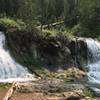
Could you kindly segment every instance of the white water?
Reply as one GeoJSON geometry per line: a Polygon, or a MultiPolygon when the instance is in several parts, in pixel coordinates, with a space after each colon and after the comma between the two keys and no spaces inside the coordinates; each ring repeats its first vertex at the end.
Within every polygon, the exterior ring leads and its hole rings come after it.
{"type": "Polygon", "coordinates": [[[3,33],[1,31],[0,33],[0,82],[11,82],[16,81],[21,82],[30,81],[34,80],[34,75],[32,75],[28,72],[27,68],[26,68],[22,66],[16,62],[15,61],[11,56],[8,50],[4,49],[5,43],[5,37],[3,33]]]}
{"type": "Polygon", "coordinates": [[[100,42],[96,40],[90,39],[86,39],[88,51],[88,65],[87,66],[89,69],[88,75],[89,83],[92,84],[93,88],[92,86],[92,89],[98,92],[100,92],[100,42]]]}

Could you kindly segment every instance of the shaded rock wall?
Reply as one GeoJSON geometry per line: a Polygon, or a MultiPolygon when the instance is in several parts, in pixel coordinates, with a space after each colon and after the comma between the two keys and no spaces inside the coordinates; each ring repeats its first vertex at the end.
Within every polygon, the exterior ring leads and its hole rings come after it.
{"type": "Polygon", "coordinates": [[[87,63],[87,45],[85,41],[85,38],[75,38],[70,42],[69,47],[71,51],[72,57],[74,60],[74,64],[80,68],[80,69],[84,69],[82,67],[86,65],[87,63]]]}
{"type": "MultiPolygon", "coordinates": [[[[74,41],[69,39],[65,36],[61,35],[56,36],[52,36],[44,37],[38,30],[34,29],[31,32],[27,31],[16,31],[8,33],[6,33],[8,44],[13,55],[16,59],[16,60],[25,65],[28,66],[31,71],[35,68],[33,67],[35,66],[37,67],[38,65],[43,66],[51,70],[55,70],[59,68],[63,68],[66,69],[70,66],[74,66],[75,64],[75,58],[76,56],[78,52],[82,50],[82,54],[81,52],[79,53],[83,55],[82,56],[86,55],[85,54],[86,49],[85,48],[83,52],[83,49],[84,47],[83,42],[79,42],[80,46],[78,49],[79,51],[75,51],[77,47],[76,48],[76,43],[75,39],[74,41]],[[82,49],[81,47],[82,44],[82,49]]],[[[76,59],[80,59],[78,58],[76,58],[76,59]]],[[[84,56],[83,58],[85,58],[84,56]]]]}

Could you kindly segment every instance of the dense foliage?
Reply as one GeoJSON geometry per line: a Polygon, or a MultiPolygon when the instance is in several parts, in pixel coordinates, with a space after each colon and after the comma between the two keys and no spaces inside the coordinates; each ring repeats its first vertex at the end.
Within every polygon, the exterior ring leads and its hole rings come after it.
{"type": "MultiPolygon", "coordinates": [[[[0,3],[0,16],[1,18],[5,17],[9,17],[15,19],[20,19],[24,21],[28,26],[32,26],[32,27],[41,25],[40,29],[41,28],[42,30],[43,26],[44,25],[48,25],[48,29],[50,29],[52,25],[51,23],[60,22],[60,21],[64,21],[63,27],[71,28],[72,30],[75,34],[75,35],[78,34],[78,36],[90,36],[95,37],[99,36],[100,28],[100,1],[98,0],[1,0],[0,3]],[[75,31],[73,31],[74,28],[75,31]]],[[[58,28],[61,29],[62,27],[58,28]]]]}
{"type": "Polygon", "coordinates": [[[14,20],[9,18],[3,17],[5,18],[0,18],[0,25],[5,28],[15,28],[19,30],[24,30],[26,28],[26,24],[21,20],[14,20]]]}

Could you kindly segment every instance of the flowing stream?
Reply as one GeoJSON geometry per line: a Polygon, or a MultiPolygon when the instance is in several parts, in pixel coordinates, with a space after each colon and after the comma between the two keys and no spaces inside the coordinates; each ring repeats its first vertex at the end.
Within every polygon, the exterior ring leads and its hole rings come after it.
{"type": "Polygon", "coordinates": [[[89,71],[88,72],[88,77],[89,83],[92,89],[97,92],[100,93],[100,42],[96,40],[90,39],[86,39],[87,46],[88,50],[88,63],[87,67],[89,71]]]}
{"type": "Polygon", "coordinates": [[[1,31],[0,33],[0,82],[8,82],[19,81],[17,82],[31,81],[35,79],[34,76],[35,75],[33,75],[28,72],[27,68],[24,67],[17,63],[11,56],[8,50],[7,48],[7,50],[3,47],[5,47],[5,36],[1,31]]]}

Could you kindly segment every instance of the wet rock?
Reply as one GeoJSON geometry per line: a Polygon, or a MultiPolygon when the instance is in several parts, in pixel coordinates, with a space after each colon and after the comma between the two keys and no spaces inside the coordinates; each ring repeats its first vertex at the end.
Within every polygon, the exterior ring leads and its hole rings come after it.
{"type": "Polygon", "coordinates": [[[33,31],[16,31],[5,34],[7,35],[7,41],[10,48],[11,52],[18,62],[19,62],[27,66],[28,66],[31,71],[35,69],[31,67],[35,65],[37,65],[35,66],[41,65],[45,66],[48,69],[52,71],[56,71],[59,67],[63,69],[67,69],[67,68],[76,64],[75,58],[76,60],[77,58],[77,66],[82,66],[81,61],[83,64],[86,58],[86,45],[83,41],[82,39],[76,41],[78,41],[77,44],[75,39],[72,40],[63,35],[51,36],[45,37],[39,34],[43,34],[41,33],[35,29],[31,30],[33,31]]]}
{"type": "Polygon", "coordinates": [[[72,57],[74,60],[75,65],[79,67],[80,69],[84,69],[82,65],[87,64],[87,45],[84,38],[74,38],[69,44],[69,48],[71,52],[72,57]]]}

